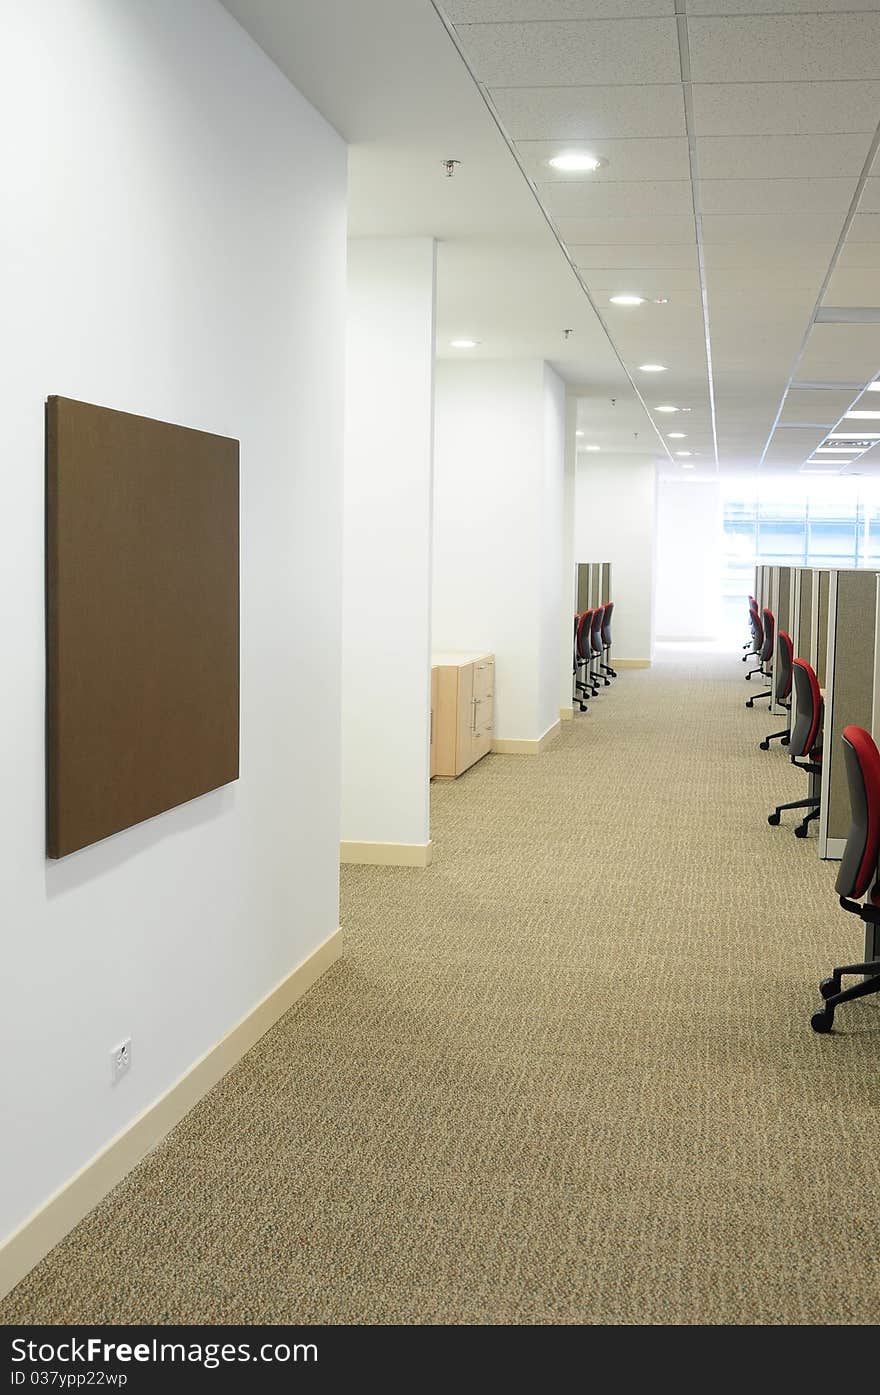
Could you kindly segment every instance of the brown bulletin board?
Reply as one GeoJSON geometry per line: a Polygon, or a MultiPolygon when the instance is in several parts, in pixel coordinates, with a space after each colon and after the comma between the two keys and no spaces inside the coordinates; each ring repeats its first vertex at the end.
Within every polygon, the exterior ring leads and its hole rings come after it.
{"type": "Polygon", "coordinates": [[[61,857],[239,778],[239,444],[235,440],[59,397],[47,401],[47,845],[50,858],[61,857]]]}

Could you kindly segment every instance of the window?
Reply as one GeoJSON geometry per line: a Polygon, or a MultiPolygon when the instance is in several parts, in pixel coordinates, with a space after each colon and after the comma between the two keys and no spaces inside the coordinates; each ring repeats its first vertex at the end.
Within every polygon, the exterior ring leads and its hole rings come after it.
{"type": "Polygon", "coordinates": [[[769,476],[765,478],[722,479],[724,547],[723,570],[723,605],[725,628],[742,630],[742,616],[747,596],[753,587],[755,564],[806,565],[821,567],[880,567],[880,481],[863,477],[823,479],[769,476]]]}

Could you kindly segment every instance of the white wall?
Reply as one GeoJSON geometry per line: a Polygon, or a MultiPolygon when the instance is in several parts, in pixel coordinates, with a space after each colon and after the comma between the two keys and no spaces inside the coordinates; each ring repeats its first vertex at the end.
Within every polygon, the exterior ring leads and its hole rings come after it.
{"type": "Polygon", "coordinates": [[[432,495],[434,327],[436,249],[431,238],[378,239],[353,240],[349,245],[344,524],[342,837],[343,841],[425,845],[429,839],[431,534],[432,495]]]}
{"type": "Polygon", "coordinates": [[[4,653],[0,732],[0,866],[4,1177],[0,1201],[0,1235],[6,1234],[169,1085],[337,927],[341,486],[346,175],[344,145],[215,0],[150,0],[149,4],[1,0],[0,121],[6,134],[0,224],[0,292],[4,329],[4,485],[0,524],[0,599],[4,653]],[[46,395],[61,394],[241,438],[242,732],[240,781],[54,864],[45,861],[44,750],[43,415],[46,395]],[[133,1038],[133,1069],[111,1088],[109,1049],[127,1034],[133,1038]]]}
{"type": "Polygon", "coordinates": [[[661,478],[658,482],[657,529],[656,633],[659,639],[713,639],[719,634],[721,619],[722,551],[722,513],[720,488],[717,480],[661,478]]]}
{"type": "Polygon", "coordinates": [[[612,597],[614,604],[612,664],[615,659],[649,660],[653,658],[656,514],[656,467],[649,457],[611,456],[604,458],[581,452],[578,457],[576,491],[575,561],[610,561],[612,565],[612,597]]]}
{"type": "Polygon", "coordinates": [[[576,565],[574,552],[576,496],[577,426],[577,397],[566,398],[563,506],[563,551],[562,555],[560,633],[561,656],[559,666],[559,692],[560,712],[573,711],[572,698],[573,618],[576,610],[577,594],[576,565]]]}
{"type": "Polygon", "coordinates": [[[435,485],[433,640],[435,649],[484,649],[496,653],[495,737],[536,741],[559,720],[559,619],[562,603],[565,402],[563,385],[553,370],[539,360],[481,361],[442,361],[438,362],[435,485]]]}

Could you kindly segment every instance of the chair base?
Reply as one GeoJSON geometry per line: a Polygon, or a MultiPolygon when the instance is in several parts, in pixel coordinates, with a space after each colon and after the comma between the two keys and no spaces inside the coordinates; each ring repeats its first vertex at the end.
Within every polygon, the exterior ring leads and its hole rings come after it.
{"type": "Polygon", "coordinates": [[[755,694],[746,701],[745,706],[748,708],[753,708],[756,701],[767,699],[772,700],[772,690],[768,690],[765,692],[755,694]]]}
{"type": "Polygon", "coordinates": [[[824,1034],[832,1030],[836,1008],[843,1003],[880,992],[880,959],[864,963],[841,966],[833,970],[831,975],[820,983],[819,988],[824,1001],[824,1007],[811,1017],[811,1026],[815,1032],[824,1034]],[[841,990],[841,980],[843,976],[852,974],[869,975],[860,982],[845,990],[841,990]]]}
{"type": "Polygon", "coordinates": [[[770,734],[763,740],[759,744],[759,748],[765,751],[770,750],[770,743],[774,740],[780,740],[783,746],[790,744],[790,732],[788,727],[782,731],[770,734]]]}
{"type": "MultiPolygon", "coordinates": [[[[781,821],[781,812],[788,810],[808,809],[813,811],[803,821],[800,827],[804,828],[809,821],[819,816],[820,810],[819,806],[820,802],[816,797],[800,801],[793,801],[779,805],[768,817],[767,822],[772,826],[778,826],[781,821]]],[[[805,836],[805,832],[797,834],[801,837],[805,836]]]]}

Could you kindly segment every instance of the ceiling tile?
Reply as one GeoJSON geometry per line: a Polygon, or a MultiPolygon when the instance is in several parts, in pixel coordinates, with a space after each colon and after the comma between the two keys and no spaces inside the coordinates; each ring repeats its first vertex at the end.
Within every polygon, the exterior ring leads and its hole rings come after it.
{"type": "Polygon", "coordinates": [[[837,270],[848,270],[871,269],[880,267],[880,244],[863,242],[857,243],[847,241],[840,255],[837,265],[837,270]]]}
{"type": "Polygon", "coordinates": [[[850,13],[830,15],[809,14],[688,19],[692,80],[696,83],[726,82],[730,78],[731,60],[734,56],[737,70],[745,80],[778,83],[823,80],[835,75],[852,79],[876,79],[880,34],[880,13],[850,13]]]}
{"type": "Polygon", "coordinates": [[[681,138],[625,140],[596,139],[588,144],[578,142],[577,147],[609,162],[590,174],[568,175],[556,171],[548,164],[549,159],[567,148],[570,143],[555,141],[517,141],[517,150],[530,176],[538,183],[585,183],[590,185],[639,180],[664,181],[690,179],[690,169],[687,139],[681,138]]]}
{"type": "Polygon", "coordinates": [[[749,236],[733,242],[715,244],[709,243],[704,246],[704,261],[709,272],[746,269],[753,272],[757,278],[777,273],[792,285],[801,285],[818,273],[817,289],[825,274],[837,237],[814,243],[768,241],[765,237],[749,236]]]}
{"type": "Polygon", "coordinates": [[[707,15],[753,15],[781,13],[838,13],[852,11],[875,11],[880,9],[880,0],[685,0],[688,16],[707,15]]]}
{"type": "Polygon", "coordinates": [[[772,460],[789,461],[806,459],[824,439],[826,434],[824,427],[803,429],[791,428],[774,432],[767,455],[767,463],[772,464],[772,460]]]}
{"type": "Polygon", "coordinates": [[[818,423],[826,432],[837,422],[850,405],[855,394],[849,390],[837,391],[794,391],[788,393],[780,419],[780,423],[818,423]]]}
{"type": "Polygon", "coordinates": [[[875,243],[880,242],[880,214],[874,213],[857,213],[853,219],[847,239],[847,243],[875,243]]]}
{"type": "MultiPolygon", "coordinates": [[[[514,140],[556,140],[686,137],[686,130],[681,86],[676,85],[540,87],[492,87],[490,94],[505,128],[514,140]]],[[[874,85],[880,91],[880,82],[874,85]]]]}
{"type": "Polygon", "coordinates": [[[797,265],[755,263],[752,257],[745,258],[742,265],[736,267],[707,269],[706,276],[710,305],[715,303],[717,299],[732,296],[753,296],[757,293],[773,292],[774,296],[781,291],[796,289],[806,291],[814,302],[825,274],[827,253],[817,267],[805,267],[797,265]]]}
{"type": "Polygon", "coordinates": [[[595,20],[586,22],[482,24],[458,26],[457,32],[478,78],[489,86],[519,86],[606,83],[612,73],[619,83],[673,83],[681,81],[675,18],[670,17],[622,20],[595,20]]]}
{"type": "MultiPolygon", "coordinates": [[[[633,16],[658,16],[675,14],[675,0],[443,0],[442,9],[455,24],[478,23],[584,20],[633,16]]],[[[850,8],[862,8],[859,4],[853,3],[850,8]]]]}
{"type": "Polygon", "coordinates": [[[747,215],[818,213],[832,213],[838,215],[838,228],[849,208],[858,183],[855,177],[842,179],[731,179],[717,180],[701,179],[699,187],[701,208],[704,215],[726,214],[747,215]]]}
{"type": "Polygon", "coordinates": [[[725,136],[700,137],[697,141],[697,158],[700,177],[707,180],[750,179],[762,180],[860,176],[871,142],[871,134],[866,132],[857,134],[817,135],[766,135],[759,137],[725,136]]]}
{"type": "MultiPolygon", "coordinates": [[[[591,291],[600,291],[607,295],[624,293],[641,295],[648,299],[658,296],[668,296],[675,304],[679,303],[682,292],[699,295],[699,275],[696,267],[659,270],[616,270],[603,267],[582,268],[582,273],[591,291]]],[[[659,311],[665,307],[656,307],[659,311]]]]}
{"type": "Polygon", "coordinates": [[[588,245],[578,244],[576,240],[569,239],[568,248],[577,266],[587,269],[596,268],[627,270],[696,269],[698,265],[696,245],[694,240],[689,244],[660,245],[656,244],[602,244],[588,245]]]}
{"type": "Polygon", "coordinates": [[[571,217],[599,218],[603,217],[640,218],[675,215],[688,215],[692,209],[692,193],[690,181],[642,182],[590,184],[585,181],[565,183],[561,182],[539,185],[539,194],[544,205],[554,217],[566,218],[571,217]]]}
{"type": "Polygon", "coordinates": [[[861,133],[873,135],[880,109],[880,81],[842,81],[763,83],[744,82],[736,83],[696,84],[692,88],[696,129],[699,136],[861,133]]]}
{"type": "Polygon", "coordinates": [[[868,268],[835,270],[831,278],[824,300],[826,305],[849,306],[880,306],[880,265],[872,269],[868,268]]]}
{"type": "Polygon", "coordinates": [[[880,367],[880,326],[825,324],[816,324],[812,329],[804,356],[798,366],[797,375],[800,380],[827,381],[843,380],[866,382],[880,367]]]}
{"type": "Polygon", "coordinates": [[[859,203],[859,213],[880,213],[880,177],[871,177],[866,180],[859,203]]]}
{"type": "Polygon", "coordinates": [[[702,217],[704,242],[740,244],[745,238],[782,245],[789,241],[826,242],[833,248],[839,236],[843,221],[842,214],[811,213],[806,215],[762,214],[731,214],[709,215],[702,217]]]}
{"type": "Polygon", "coordinates": [[[681,216],[660,218],[585,218],[565,217],[555,220],[560,234],[566,244],[591,243],[605,243],[634,244],[695,243],[694,218],[681,216]]]}

